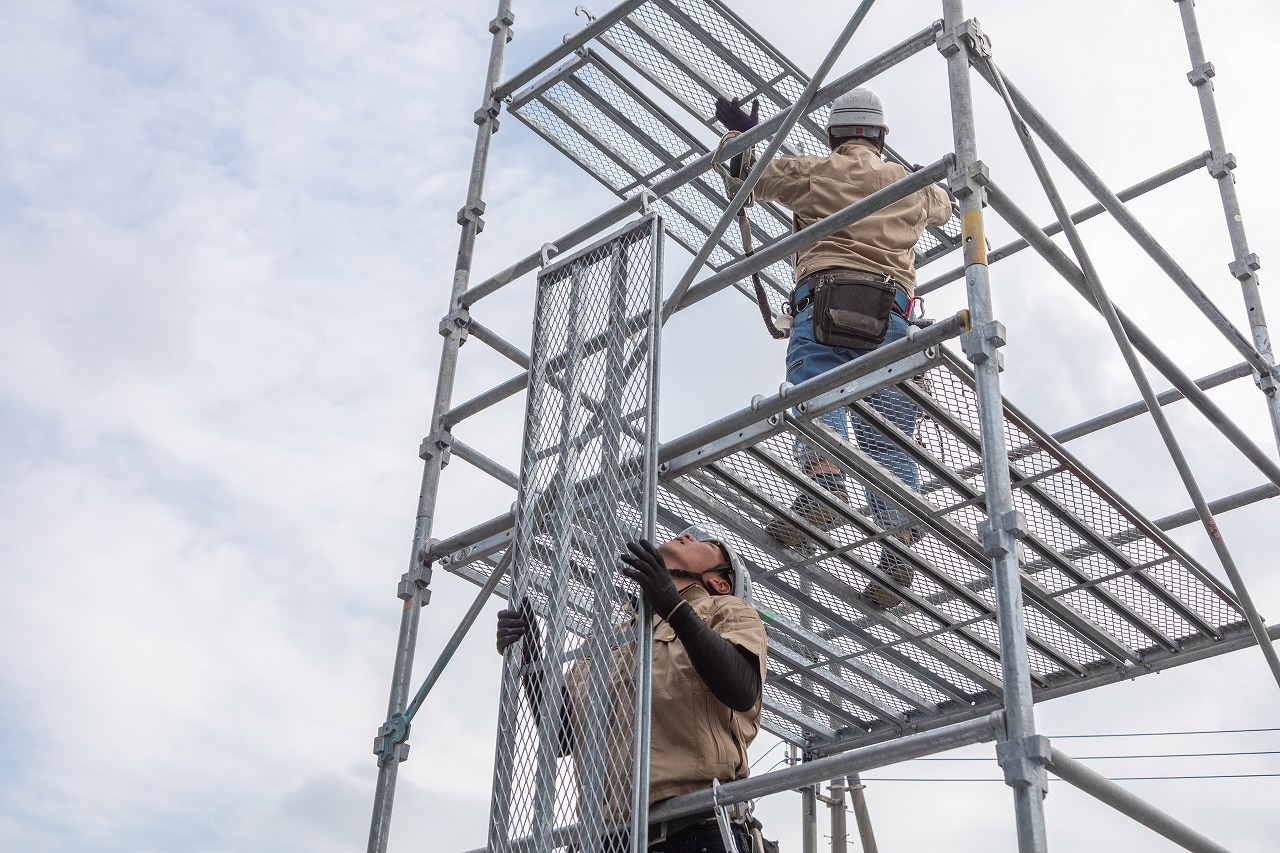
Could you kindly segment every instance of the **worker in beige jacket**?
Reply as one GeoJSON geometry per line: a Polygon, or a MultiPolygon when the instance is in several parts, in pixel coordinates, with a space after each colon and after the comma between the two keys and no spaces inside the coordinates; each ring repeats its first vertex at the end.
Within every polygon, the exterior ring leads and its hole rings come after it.
{"type": "MultiPolygon", "coordinates": [[[[786,359],[786,381],[798,384],[905,336],[915,302],[914,246],[927,226],[947,223],[953,211],[947,193],[938,185],[931,185],[806,247],[795,256],[795,286],[789,306],[794,319],[786,359]]],[[[791,210],[796,232],[908,176],[906,168],[881,158],[888,129],[880,100],[871,90],[858,87],[833,102],[827,126],[830,154],[823,156],[783,156],[756,167],[765,169],[754,190],[756,200],[777,202],[791,210]]],[[[917,464],[869,424],[853,416],[853,435],[861,449],[917,492],[921,486],[917,464]]],[[[839,499],[849,502],[844,476],[838,467],[802,442],[796,442],[796,457],[806,474],[839,499]]],[[[918,408],[897,388],[888,388],[867,398],[873,408],[909,437],[914,435],[918,408]]],[[[905,514],[882,496],[868,489],[866,496],[875,523],[909,546],[919,535],[905,514]]],[[[758,100],[749,115],[734,101],[717,101],[716,117],[730,130],[747,131],[758,122],[758,100]]],[[[795,499],[790,510],[821,529],[837,521],[830,509],[804,494],[795,499]]],[[[879,565],[880,572],[900,586],[910,586],[914,573],[898,555],[884,548],[879,565]]],[[[785,548],[803,545],[805,534],[782,518],[768,524],[768,533],[785,548]]],[[[895,591],[873,581],[862,593],[863,602],[883,610],[901,602],[895,591]]],[[[848,440],[849,418],[844,408],[821,418],[848,440]]]]}

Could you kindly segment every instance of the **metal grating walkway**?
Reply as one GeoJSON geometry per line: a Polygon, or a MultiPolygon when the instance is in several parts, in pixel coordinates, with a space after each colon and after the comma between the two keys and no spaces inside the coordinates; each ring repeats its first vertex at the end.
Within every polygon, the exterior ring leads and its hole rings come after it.
{"type": "MultiPolygon", "coordinates": [[[[723,130],[712,119],[717,96],[759,98],[762,122],[790,106],[802,92],[809,79],[720,3],[713,0],[649,0],[599,37],[631,73],[630,78],[593,49],[584,49],[573,59],[513,95],[510,112],[620,197],[632,196],[714,149],[723,130]],[[659,103],[659,97],[680,108],[684,121],[671,116],[659,103]]],[[[657,202],[672,237],[693,254],[702,246],[727,204],[720,180],[709,172],[670,193],[657,202]]],[[[783,154],[818,154],[826,151],[826,105],[801,118],[782,148],[783,154]]],[[[790,234],[791,214],[772,204],[760,204],[749,210],[758,249],[790,234]]],[[[926,230],[915,248],[919,267],[959,245],[961,227],[955,215],[945,226],[926,230]]],[[[793,286],[790,266],[779,261],[761,274],[776,310],[793,286]]],[[[742,256],[741,247],[727,236],[711,254],[707,265],[717,271],[742,256]]],[[[909,167],[909,163],[887,146],[886,157],[909,167]]]]}
{"type": "MultiPolygon", "coordinates": [[[[796,401],[804,414],[785,413],[709,440],[683,454],[661,453],[658,538],[671,535],[693,522],[723,526],[752,569],[756,600],[771,635],[764,725],[779,737],[819,752],[839,750],[985,714],[999,707],[1002,689],[999,646],[989,560],[983,556],[979,526],[985,519],[975,390],[966,363],[943,347],[909,358],[812,399],[796,401]],[[852,487],[850,504],[834,498],[802,473],[793,450],[800,439],[839,463],[852,487]],[[880,439],[914,458],[923,474],[920,493],[911,490],[859,448],[880,439]],[[877,513],[861,499],[865,485],[900,509],[924,535],[907,548],[876,522],[877,513]],[[914,428],[908,435],[868,401],[905,374],[917,377],[895,386],[919,408],[914,428]],[[858,440],[845,442],[821,417],[843,404],[863,422],[858,440]],[[878,567],[882,548],[891,549],[914,568],[915,580],[901,588],[878,567]],[[788,509],[801,492],[838,519],[822,530],[788,509]],[[892,587],[904,602],[885,612],[870,606],[859,594],[873,581],[892,587]],[[784,548],[764,530],[776,518],[786,518],[806,535],[800,547],[784,548]]],[[[1006,401],[1004,415],[1015,508],[1025,516],[1028,533],[1019,553],[1033,691],[1038,699],[1085,689],[1201,657],[1208,649],[1250,641],[1248,626],[1226,587],[1006,401]]],[[[444,567],[478,583],[487,577],[511,540],[501,531],[441,559],[444,567]]]]}

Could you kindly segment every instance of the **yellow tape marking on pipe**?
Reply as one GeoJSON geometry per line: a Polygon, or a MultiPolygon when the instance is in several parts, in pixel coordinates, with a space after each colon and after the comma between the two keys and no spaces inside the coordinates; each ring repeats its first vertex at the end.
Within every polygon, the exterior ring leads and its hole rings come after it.
{"type": "Polygon", "coordinates": [[[985,235],[983,225],[982,212],[980,208],[974,208],[964,213],[962,220],[962,236],[964,245],[965,265],[977,264],[988,265],[985,235]]]}

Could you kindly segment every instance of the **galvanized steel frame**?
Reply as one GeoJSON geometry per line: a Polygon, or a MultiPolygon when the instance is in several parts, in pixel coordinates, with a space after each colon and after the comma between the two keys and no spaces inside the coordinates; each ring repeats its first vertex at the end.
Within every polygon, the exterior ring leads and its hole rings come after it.
{"type": "MultiPolygon", "coordinates": [[[[1046,448],[1066,460],[1061,443],[1186,398],[1271,482],[1216,501],[1197,501],[1199,517],[1280,495],[1280,469],[1203,391],[1251,373],[1262,388],[1280,447],[1280,394],[1257,284],[1257,258],[1248,249],[1213,94],[1213,68],[1205,59],[1191,1],[1178,0],[1211,150],[1118,193],[1112,193],[1011,83],[1006,89],[1024,118],[1100,202],[1042,229],[988,178],[974,146],[969,66],[994,83],[989,44],[957,0],[943,0],[944,20],[919,32],[793,105],[808,78],[717,0],[626,0],[513,77],[501,81],[504,50],[514,23],[510,0],[499,0],[481,109],[449,312],[440,325],[445,339],[430,431],[420,450],[425,466],[409,568],[397,590],[404,603],[387,720],[374,744],[380,765],[368,851],[385,851],[398,765],[407,754],[409,723],[489,594],[508,595],[513,518],[509,512],[439,542],[430,538],[441,469],[454,455],[511,487],[517,475],[452,435],[453,426],[526,388],[531,356],[470,317],[471,305],[579,244],[689,187],[727,223],[732,206],[708,179],[710,149],[590,47],[601,43],[649,86],[714,131],[703,110],[627,45],[623,32],[647,45],[706,95],[722,94],[666,37],[641,19],[649,8],[665,15],[751,85],[777,111],[724,148],[727,157],[774,136],[778,150],[794,154],[797,139],[818,137],[823,104],[933,44],[946,56],[952,97],[955,152],[892,189],[903,195],[947,175],[963,220],[931,232],[932,248],[917,255],[919,266],[963,244],[965,266],[920,285],[924,293],[964,276],[971,302],[967,315],[847,366],[848,370],[792,388],[653,450],[663,470],[657,518],[670,527],[688,510],[724,522],[747,546],[768,547],[732,506],[787,518],[838,563],[892,585],[854,554],[868,546],[892,549],[941,590],[925,596],[894,587],[917,613],[947,627],[923,633],[893,613],[847,616],[831,611],[832,583],[816,555],[773,567],[752,563],[762,590],[790,597],[800,615],[792,620],[767,612],[772,646],[769,692],[788,701],[772,705],[773,731],[797,744],[807,761],[788,770],[721,787],[723,803],[871,768],[866,754],[892,760],[992,738],[1014,794],[1020,852],[1045,850],[1041,795],[1046,767],[1190,849],[1220,849],[1109,783],[1090,777],[1036,734],[1031,702],[1210,656],[1251,643],[1247,632],[1206,621],[1121,552],[1137,540],[1157,541],[1189,577],[1231,602],[1231,595],[1160,533],[1196,519],[1197,509],[1148,523],[1079,467],[1065,466],[1136,524],[1105,536],[1076,524],[1085,544],[1064,551],[1030,533],[1013,504],[1017,494],[1045,496],[1036,483],[1051,475],[1019,471],[1019,459],[1046,448]],[[1107,309],[1088,292],[1088,276],[1048,238],[1105,210],[1121,224],[1245,358],[1244,363],[1192,382],[1123,312],[1117,315],[1126,336],[1175,389],[1047,436],[1002,400],[999,389],[1001,329],[992,312],[987,265],[1033,247],[1100,311],[1107,309]],[[534,100],[587,139],[591,133],[578,116],[544,95],[560,83],[629,132],[632,141],[670,165],[641,171],[604,140],[596,140],[605,155],[631,176],[620,204],[474,287],[469,284],[491,138],[504,102],[516,113],[534,100]],[[1245,339],[1122,204],[1203,166],[1218,182],[1253,340],[1245,339]],[[990,563],[990,578],[960,585],[855,511],[837,504],[764,445],[787,430],[821,446],[850,476],[873,485],[973,561],[990,563]],[[967,484],[974,472],[940,466],[862,399],[910,370],[964,368],[936,344],[961,332],[982,426],[971,431],[928,394],[902,386],[920,409],[981,455],[984,490],[967,484]],[[408,697],[420,608],[429,601],[432,561],[483,588],[415,698],[408,697]],[[814,418],[842,405],[897,443],[933,477],[918,496],[814,418]],[[1199,633],[1193,640],[1172,637],[1077,569],[1074,560],[1102,554],[1199,633]],[[735,455],[753,460],[794,491],[826,504],[858,539],[837,541],[738,477],[724,461],[735,455]],[[524,371],[460,405],[452,405],[459,347],[470,334],[524,371]],[[1143,651],[1119,641],[1035,578],[1042,571],[1069,576],[1111,613],[1123,613],[1153,644],[1143,651]],[[1024,607],[1039,608],[1069,628],[1109,664],[1105,672],[1089,671],[1023,625],[1024,607]],[[671,152],[577,75],[590,67],[627,93],[687,148],[671,152]],[[781,70],[766,77],[721,42],[689,4],[709,8],[781,70]],[[958,529],[927,498],[938,489],[951,489],[967,507],[985,501],[988,520],[976,532],[958,529]],[[1023,239],[987,253],[981,224],[985,200],[1023,239]],[[984,651],[1003,671],[995,679],[937,640],[948,633],[984,651]],[[1077,676],[1076,683],[1047,681],[1031,668],[1028,649],[1077,676]],[[978,680],[965,687],[916,660],[925,651],[978,680]],[[981,596],[995,590],[999,644],[972,632],[992,611],[981,596]],[[952,601],[966,601],[976,615],[958,622],[943,613],[952,601]],[[946,708],[917,691],[920,686],[973,708],[946,708]],[[876,659],[891,661],[917,682],[888,678],[876,659]],[[1034,441],[1017,447],[1003,438],[1006,422],[1034,441]],[[858,653],[835,644],[848,636],[866,641],[858,653]],[[1023,547],[1036,557],[1018,565],[1023,547]]],[[[788,287],[774,265],[788,251],[821,237],[819,229],[788,237],[777,230],[781,211],[756,208],[752,225],[762,252],[750,259],[723,240],[715,273],[670,305],[678,310],[762,270],[777,303],[788,287]]],[[[656,821],[709,806],[705,793],[676,798],[651,815],[656,821]]],[[[678,241],[700,258],[712,258],[711,245],[684,238],[678,241]]],[[[833,228],[871,212],[876,203],[845,211],[833,228]]],[[[724,230],[691,214],[686,217],[707,236],[724,230]]],[[[602,181],[586,162],[548,136],[550,141],[602,181]]],[[[562,616],[571,623],[581,617],[568,606],[562,616]]]]}

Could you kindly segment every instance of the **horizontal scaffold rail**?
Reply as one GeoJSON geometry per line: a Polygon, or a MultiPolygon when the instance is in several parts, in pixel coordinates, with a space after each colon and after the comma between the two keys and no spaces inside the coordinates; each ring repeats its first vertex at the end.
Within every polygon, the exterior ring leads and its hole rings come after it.
{"type": "MultiPolygon", "coordinates": [[[[967,365],[941,343],[967,330],[964,312],[801,385],[791,386],[660,447],[659,536],[672,535],[692,523],[719,525],[749,565],[771,642],[763,724],[776,735],[820,755],[972,719],[999,708],[1003,690],[990,568],[981,541],[984,497],[976,395],[967,365]],[[835,498],[803,474],[794,449],[801,439],[838,463],[854,488],[849,504],[835,498]],[[872,435],[915,459],[923,475],[919,492],[908,488],[862,449],[872,435]],[[905,513],[920,534],[908,547],[880,524],[863,491],[870,490],[905,513]],[[877,400],[892,386],[920,412],[909,432],[877,400]],[[852,442],[830,429],[822,418],[844,407],[860,420],[852,442]],[[803,532],[804,544],[787,549],[766,532],[780,518],[803,532]],[[884,570],[881,555],[887,549],[912,568],[915,582],[903,586],[884,570]],[[879,610],[862,593],[872,583],[891,588],[903,603],[879,610]],[[823,508],[834,521],[816,526],[813,514],[794,511],[796,496],[823,508]]],[[[1242,647],[1253,640],[1231,592],[1031,420],[1006,401],[1004,417],[1015,506],[1027,522],[1020,555],[1027,643],[1036,699],[1078,691],[1242,647]]],[[[510,546],[511,513],[432,547],[443,568],[483,584],[510,546]]],[[[594,487],[585,480],[574,487],[584,495],[594,487]]]]}

